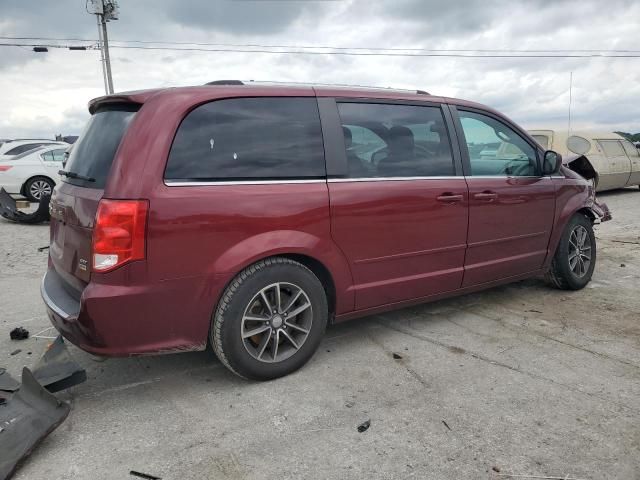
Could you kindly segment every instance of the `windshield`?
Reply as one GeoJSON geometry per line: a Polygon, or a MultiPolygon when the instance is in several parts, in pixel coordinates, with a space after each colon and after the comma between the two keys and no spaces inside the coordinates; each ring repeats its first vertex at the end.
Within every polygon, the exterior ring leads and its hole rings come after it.
{"type": "Polygon", "coordinates": [[[66,171],[83,177],[92,178],[93,182],[80,178],[63,177],[62,181],[67,183],[90,188],[103,189],[106,183],[112,163],[123,136],[128,126],[139,107],[138,105],[120,104],[100,108],[92,116],[73,148],[65,167],[66,171]]]}

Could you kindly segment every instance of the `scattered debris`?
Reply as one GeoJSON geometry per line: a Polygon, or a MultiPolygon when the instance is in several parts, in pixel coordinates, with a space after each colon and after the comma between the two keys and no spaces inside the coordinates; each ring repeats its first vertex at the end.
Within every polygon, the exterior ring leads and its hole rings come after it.
{"type": "Polygon", "coordinates": [[[400,354],[396,353],[392,353],[393,359],[398,360],[403,358],[400,354]]]}
{"type": "MultiPolygon", "coordinates": [[[[460,347],[455,346],[451,346],[447,348],[450,350],[448,351],[459,354],[463,354],[467,351],[466,350],[460,347]]],[[[473,353],[472,356],[474,356],[473,353]]]]}
{"type": "Polygon", "coordinates": [[[37,248],[38,253],[39,252],[43,252],[43,251],[48,249],[51,247],[48,245],[46,246],[45,246],[37,248]]]}
{"type": "Polygon", "coordinates": [[[358,424],[357,431],[360,433],[362,433],[369,429],[371,422],[370,420],[367,420],[359,425],[358,424]]]}
{"type": "Polygon", "coordinates": [[[442,422],[447,429],[451,431],[452,430],[451,428],[443,418],[442,422]]]}
{"type": "Polygon", "coordinates": [[[493,465],[492,470],[495,472],[499,473],[501,471],[499,467],[495,466],[494,467],[493,465]]]}
{"type": "Polygon", "coordinates": [[[0,450],[2,454],[0,458],[0,478],[9,478],[15,470],[18,463],[25,457],[30,454],[37,444],[62,423],[69,413],[71,407],[66,403],[59,400],[39,384],[26,366],[22,373],[22,383],[18,391],[6,400],[6,404],[0,410],[0,450]]]}
{"type": "Polygon", "coordinates": [[[21,349],[17,349],[13,351],[9,354],[12,356],[16,355],[22,351],[21,349]]]}
{"type": "Polygon", "coordinates": [[[29,214],[19,211],[15,200],[2,188],[0,188],[0,215],[6,219],[19,223],[30,224],[38,224],[50,220],[49,206],[50,200],[50,195],[43,195],[35,212],[29,214]]]}
{"type": "Polygon", "coordinates": [[[131,469],[130,474],[132,476],[136,476],[134,477],[142,478],[148,480],[161,480],[161,477],[156,476],[141,472],[136,471],[131,469]]]}
{"type": "Polygon", "coordinates": [[[17,327],[12,330],[11,329],[10,336],[11,340],[23,340],[28,338],[29,336],[29,331],[21,327],[17,327]]]}
{"type": "Polygon", "coordinates": [[[534,309],[530,309],[525,311],[529,312],[538,313],[542,313],[544,312],[534,309]]]}
{"type": "Polygon", "coordinates": [[[12,377],[6,370],[5,368],[0,368],[0,391],[10,392],[14,392],[18,390],[20,386],[19,382],[12,377]]]}
{"type": "Polygon", "coordinates": [[[627,266],[623,263],[619,265],[621,266],[619,267],[625,267],[627,266]]]}
{"type": "Polygon", "coordinates": [[[61,336],[59,335],[54,342],[50,344],[33,370],[33,374],[37,381],[50,392],[56,392],[76,385],[86,381],[86,371],[75,362],[71,357],[67,349],[61,336]]]}
{"type": "Polygon", "coordinates": [[[56,398],[52,393],[77,384],[86,380],[86,373],[78,364],[73,361],[66,349],[62,337],[59,337],[49,345],[35,367],[33,372],[24,366],[22,373],[22,383],[20,384],[11,377],[4,368],[0,368],[0,390],[8,392],[8,395],[1,395],[4,400],[0,413],[0,479],[10,478],[19,462],[28,456],[39,443],[62,423],[69,413],[70,405],[56,398]]]}

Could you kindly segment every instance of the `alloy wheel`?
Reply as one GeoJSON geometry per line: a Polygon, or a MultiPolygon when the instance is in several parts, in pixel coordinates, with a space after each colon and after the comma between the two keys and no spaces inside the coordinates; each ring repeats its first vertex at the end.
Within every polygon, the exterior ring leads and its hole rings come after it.
{"type": "Polygon", "coordinates": [[[592,246],[590,237],[585,227],[581,225],[577,225],[572,231],[569,237],[569,243],[568,254],[569,266],[572,272],[579,278],[584,277],[589,270],[591,262],[592,254],[591,250],[592,246]]]}
{"type": "Polygon", "coordinates": [[[291,283],[279,282],[267,286],[262,289],[251,299],[244,312],[241,324],[241,335],[244,346],[247,351],[254,359],[267,363],[275,363],[283,361],[295,354],[302,346],[308,338],[313,320],[313,310],[309,297],[301,287],[291,283]]]}
{"type": "Polygon", "coordinates": [[[51,187],[50,183],[45,180],[34,180],[30,186],[29,191],[32,197],[40,201],[43,195],[51,195],[52,191],[52,187],[51,187]]]}

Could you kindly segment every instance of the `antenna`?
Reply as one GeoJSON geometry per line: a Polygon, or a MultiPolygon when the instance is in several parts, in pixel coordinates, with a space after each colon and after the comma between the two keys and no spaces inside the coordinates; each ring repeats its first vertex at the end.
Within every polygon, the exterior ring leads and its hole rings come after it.
{"type": "Polygon", "coordinates": [[[572,97],[572,71],[570,72],[569,93],[569,98],[568,119],[568,127],[567,138],[569,138],[571,134],[571,117],[572,97]]]}

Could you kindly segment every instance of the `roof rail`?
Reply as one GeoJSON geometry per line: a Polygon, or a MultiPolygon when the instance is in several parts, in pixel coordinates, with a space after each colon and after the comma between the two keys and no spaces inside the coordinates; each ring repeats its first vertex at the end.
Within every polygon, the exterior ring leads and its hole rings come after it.
{"type": "Polygon", "coordinates": [[[349,84],[333,84],[313,82],[294,82],[272,81],[259,81],[251,80],[247,81],[235,80],[217,80],[215,81],[208,82],[204,85],[246,85],[250,84],[263,85],[303,86],[334,87],[359,88],[379,90],[391,90],[409,92],[424,95],[431,95],[427,91],[418,89],[419,90],[404,89],[385,87],[361,85],[349,84]]]}
{"type": "Polygon", "coordinates": [[[205,85],[244,85],[244,82],[243,82],[239,80],[216,80],[209,82],[205,83],[205,85]]]}

